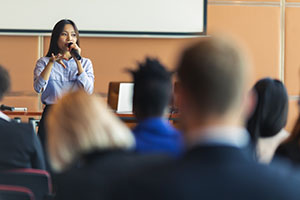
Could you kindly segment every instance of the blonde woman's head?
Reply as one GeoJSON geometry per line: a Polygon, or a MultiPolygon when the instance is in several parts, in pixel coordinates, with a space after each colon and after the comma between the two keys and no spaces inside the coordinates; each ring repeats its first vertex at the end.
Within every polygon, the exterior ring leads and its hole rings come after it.
{"type": "Polygon", "coordinates": [[[67,167],[77,158],[81,155],[95,150],[116,149],[128,149],[133,147],[134,143],[134,137],[128,128],[112,113],[108,110],[106,105],[93,95],[88,95],[83,89],[78,91],[67,94],[52,107],[47,118],[48,142],[48,150],[52,167],[57,171],[62,171],[67,167]]]}

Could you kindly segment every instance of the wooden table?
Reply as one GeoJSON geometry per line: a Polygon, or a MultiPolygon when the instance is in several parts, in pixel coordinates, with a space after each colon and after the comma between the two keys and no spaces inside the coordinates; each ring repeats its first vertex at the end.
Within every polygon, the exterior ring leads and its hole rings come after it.
{"type": "MultiPolygon", "coordinates": [[[[34,112],[21,111],[23,112],[17,111],[19,112],[9,111],[3,111],[3,113],[11,117],[11,118],[20,117],[24,117],[33,118],[37,117],[39,120],[43,112],[34,111],[34,112]]],[[[125,122],[134,123],[136,123],[136,119],[134,115],[135,114],[125,114],[115,113],[119,118],[125,122]]],[[[169,114],[165,117],[169,119],[169,121],[178,121],[179,117],[179,114],[177,113],[173,114],[169,114]]]]}

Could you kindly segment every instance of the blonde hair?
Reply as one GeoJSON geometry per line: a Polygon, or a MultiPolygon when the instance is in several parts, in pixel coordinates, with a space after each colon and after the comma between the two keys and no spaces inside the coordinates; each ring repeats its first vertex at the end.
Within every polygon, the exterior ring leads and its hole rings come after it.
{"type": "Polygon", "coordinates": [[[48,143],[48,151],[53,169],[57,171],[61,171],[68,167],[72,162],[82,154],[98,149],[128,149],[133,147],[135,142],[131,132],[114,114],[109,111],[104,103],[93,95],[88,95],[84,90],[80,90],[67,94],[52,107],[47,117],[48,143]]]}

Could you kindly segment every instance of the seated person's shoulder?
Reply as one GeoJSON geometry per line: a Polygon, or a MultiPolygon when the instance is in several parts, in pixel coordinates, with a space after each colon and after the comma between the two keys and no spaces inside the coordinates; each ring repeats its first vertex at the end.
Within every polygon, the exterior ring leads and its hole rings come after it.
{"type": "Polygon", "coordinates": [[[157,154],[159,153],[148,153],[142,154],[137,152],[133,152],[129,151],[131,152],[126,152],[126,154],[124,154],[126,158],[132,160],[130,159],[135,160],[139,162],[145,161],[146,162],[166,162],[174,160],[173,157],[172,157],[167,154],[163,153],[157,154]]]}
{"type": "Polygon", "coordinates": [[[142,171],[145,169],[152,168],[156,166],[160,166],[173,161],[174,159],[168,155],[166,154],[150,154],[152,153],[146,154],[140,154],[135,152],[129,151],[130,152],[125,151],[124,152],[117,154],[119,155],[107,157],[105,162],[108,164],[111,163],[119,163],[123,170],[128,172],[132,171],[136,172],[138,171],[142,171]]]}
{"type": "Polygon", "coordinates": [[[29,135],[34,136],[34,130],[32,125],[28,123],[22,123],[8,122],[10,123],[2,124],[0,125],[1,131],[4,135],[4,133],[15,134],[19,134],[21,133],[26,135],[23,135],[27,137],[31,136],[29,135]]]}
{"type": "Polygon", "coordinates": [[[33,129],[33,126],[31,124],[27,123],[13,123],[12,126],[14,126],[18,129],[23,131],[24,132],[28,132],[32,133],[33,129]]]}
{"type": "MultiPolygon", "coordinates": [[[[122,180],[126,180],[130,177],[137,175],[149,169],[153,169],[159,166],[169,162],[172,160],[169,156],[163,155],[143,155],[132,152],[124,151],[120,151],[116,151],[106,152],[95,152],[85,155],[80,159],[74,162],[72,166],[63,172],[55,175],[56,178],[62,185],[71,180],[92,183],[97,182],[99,186],[105,182],[106,185],[115,184],[122,180]]],[[[75,182],[70,185],[76,184],[75,182]]]]}
{"type": "Polygon", "coordinates": [[[262,187],[263,187],[267,190],[274,191],[277,195],[287,193],[287,192],[291,195],[300,195],[300,189],[299,191],[298,187],[300,184],[300,168],[295,167],[292,163],[287,161],[288,160],[280,159],[275,159],[271,164],[267,165],[260,164],[255,168],[251,169],[255,172],[254,176],[257,180],[256,182],[262,187]]]}

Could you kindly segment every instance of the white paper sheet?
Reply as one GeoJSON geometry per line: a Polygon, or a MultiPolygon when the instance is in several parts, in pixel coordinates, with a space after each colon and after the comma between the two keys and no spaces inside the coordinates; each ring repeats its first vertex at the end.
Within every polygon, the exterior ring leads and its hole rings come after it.
{"type": "Polygon", "coordinates": [[[120,83],[119,90],[118,102],[117,111],[115,112],[120,113],[132,113],[133,101],[133,90],[134,84],[132,83],[120,83]]]}

